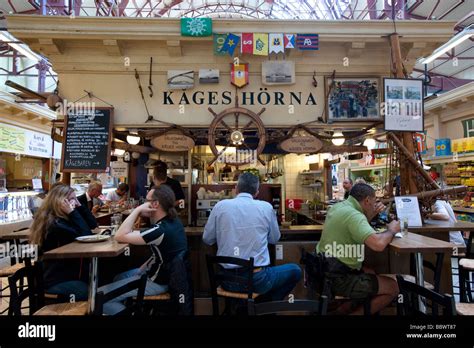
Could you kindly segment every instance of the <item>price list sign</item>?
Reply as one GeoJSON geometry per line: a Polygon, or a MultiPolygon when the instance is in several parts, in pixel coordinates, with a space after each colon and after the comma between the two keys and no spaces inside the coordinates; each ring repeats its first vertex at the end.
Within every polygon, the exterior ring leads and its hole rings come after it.
{"type": "Polygon", "coordinates": [[[111,141],[113,121],[113,108],[102,108],[98,107],[91,110],[81,110],[76,113],[68,113],[65,125],[65,142],[62,147],[63,151],[62,156],[62,172],[105,172],[110,162],[111,141]]]}

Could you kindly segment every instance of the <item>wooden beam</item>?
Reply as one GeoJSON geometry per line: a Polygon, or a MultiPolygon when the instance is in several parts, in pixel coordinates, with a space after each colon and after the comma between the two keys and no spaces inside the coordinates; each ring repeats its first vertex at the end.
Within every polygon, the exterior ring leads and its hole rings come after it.
{"type": "Polygon", "coordinates": [[[158,150],[154,148],[145,146],[137,145],[132,145],[127,143],[117,142],[113,141],[115,142],[112,142],[112,147],[115,148],[120,149],[131,152],[148,153],[156,153],[158,150]]]}
{"type": "MultiPolygon", "coordinates": [[[[414,173],[411,166],[410,166],[405,162],[404,157],[409,161],[413,160],[417,164],[419,163],[414,160],[413,156],[415,153],[413,142],[413,134],[410,132],[403,132],[401,136],[402,140],[401,145],[408,151],[400,160],[400,173],[402,193],[403,195],[408,189],[408,193],[414,193],[418,192],[414,173]]],[[[406,78],[405,74],[403,64],[398,33],[393,33],[389,36],[392,55],[392,60],[394,64],[395,73],[395,77],[400,78],[406,78]]]]}
{"type": "MultiPolygon", "coordinates": [[[[403,153],[405,158],[409,161],[412,166],[407,166],[407,168],[412,168],[416,170],[428,183],[432,188],[436,190],[440,188],[436,182],[434,181],[413,156],[414,152],[407,149],[399,138],[392,132],[387,133],[387,137],[391,139],[399,149],[403,153]]],[[[410,176],[414,176],[412,170],[407,169],[407,171],[410,171],[410,176]]],[[[415,192],[409,192],[412,193],[417,193],[415,192]]]]}
{"type": "Polygon", "coordinates": [[[347,57],[352,58],[359,58],[365,49],[366,47],[366,43],[364,42],[357,41],[355,42],[350,42],[346,44],[346,53],[347,57]]]}
{"type": "Polygon", "coordinates": [[[103,43],[106,49],[109,56],[123,56],[123,52],[121,46],[117,40],[103,40],[103,43]]]}
{"type": "Polygon", "coordinates": [[[49,38],[39,38],[38,41],[39,45],[38,48],[41,52],[46,54],[47,55],[51,54],[55,54],[59,55],[64,53],[64,48],[60,41],[49,38]]]}
{"type": "Polygon", "coordinates": [[[167,40],[166,42],[168,50],[169,56],[172,57],[181,57],[182,55],[182,49],[180,40],[167,40]]]}

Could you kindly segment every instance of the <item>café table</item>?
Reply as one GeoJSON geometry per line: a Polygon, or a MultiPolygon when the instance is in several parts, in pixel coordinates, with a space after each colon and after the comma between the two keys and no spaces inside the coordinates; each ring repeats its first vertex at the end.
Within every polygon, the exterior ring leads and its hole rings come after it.
{"type": "Polygon", "coordinates": [[[29,239],[31,232],[29,228],[23,230],[11,232],[0,235],[0,239],[3,240],[12,240],[29,239]]]}
{"type": "MultiPolygon", "coordinates": [[[[465,247],[460,246],[455,244],[440,240],[409,232],[408,231],[407,235],[401,238],[394,238],[390,244],[390,246],[396,253],[413,253],[415,257],[416,283],[417,284],[423,287],[424,283],[423,253],[438,253],[451,254],[465,251],[465,247]]],[[[424,310],[425,307],[421,300],[419,302],[420,306],[420,310],[424,310]]]]}
{"type": "Polygon", "coordinates": [[[91,258],[91,263],[89,277],[89,313],[93,313],[95,309],[95,300],[97,291],[98,277],[98,258],[103,257],[116,257],[123,253],[130,245],[126,243],[118,243],[112,238],[105,241],[93,243],[73,242],[44,253],[43,258],[51,260],[57,260],[71,258],[91,258]]]}
{"type": "Polygon", "coordinates": [[[408,227],[408,231],[411,232],[423,233],[424,232],[443,232],[460,231],[464,231],[469,232],[474,231],[474,223],[469,222],[465,221],[457,221],[455,224],[449,221],[439,220],[434,220],[428,219],[419,227],[414,227],[412,226],[408,227]]]}

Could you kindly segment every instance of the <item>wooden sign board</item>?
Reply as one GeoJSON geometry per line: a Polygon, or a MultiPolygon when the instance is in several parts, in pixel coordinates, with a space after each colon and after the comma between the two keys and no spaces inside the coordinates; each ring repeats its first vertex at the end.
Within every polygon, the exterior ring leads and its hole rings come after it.
{"type": "Polygon", "coordinates": [[[105,172],[110,162],[111,142],[113,122],[113,108],[97,107],[90,110],[86,109],[68,113],[65,119],[64,142],[62,149],[61,172],[84,172],[88,173],[93,172],[105,172]]]}
{"type": "Polygon", "coordinates": [[[172,152],[183,152],[188,151],[194,147],[195,143],[193,139],[181,133],[167,133],[154,138],[151,141],[151,145],[156,148],[163,151],[172,152]]]}
{"type": "Polygon", "coordinates": [[[282,141],[280,144],[280,148],[285,151],[291,153],[298,153],[298,154],[319,152],[323,148],[323,143],[317,138],[313,136],[295,136],[282,141]]]}

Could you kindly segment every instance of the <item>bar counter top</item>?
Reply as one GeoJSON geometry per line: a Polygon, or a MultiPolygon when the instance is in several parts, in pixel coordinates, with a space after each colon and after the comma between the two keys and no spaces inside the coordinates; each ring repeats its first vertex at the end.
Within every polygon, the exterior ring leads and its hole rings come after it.
{"type": "MultiPolygon", "coordinates": [[[[282,235],[301,234],[321,234],[323,227],[323,225],[295,225],[287,227],[280,226],[280,231],[282,235]]],[[[185,227],[185,231],[187,235],[192,236],[202,236],[204,229],[204,227],[185,227]]]]}

